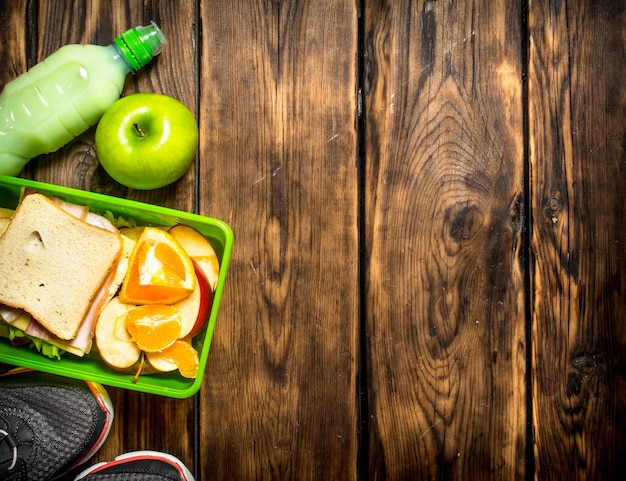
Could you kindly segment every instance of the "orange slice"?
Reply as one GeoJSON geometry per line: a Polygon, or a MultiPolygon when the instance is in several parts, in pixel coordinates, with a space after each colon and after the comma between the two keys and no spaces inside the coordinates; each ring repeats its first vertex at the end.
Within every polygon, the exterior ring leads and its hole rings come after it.
{"type": "Polygon", "coordinates": [[[186,378],[194,378],[197,376],[199,367],[199,357],[197,351],[189,342],[182,340],[176,340],[172,345],[162,351],[163,358],[175,364],[177,367],[181,375],[186,378]]]}
{"type": "Polygon", "coordinates": [[[182,324],[178,310],[175,306],[152,304],[135,307],[129,310],[126,316],[126,327],[132,339],[140,350],[147,352],[156,352],[167,348],[173,344],[179,338],[182,324]]]}
{"type": "Polygon", "coordinates": [[[129,266],[120,290],[119,298],[123,303],[134,304],[172,304],[189,296],[195,287],[196,278],[192,261],[181,246],[172,235],[161,229],[153,227],[145,227],[136,243],[129,259],[129,266]]]}

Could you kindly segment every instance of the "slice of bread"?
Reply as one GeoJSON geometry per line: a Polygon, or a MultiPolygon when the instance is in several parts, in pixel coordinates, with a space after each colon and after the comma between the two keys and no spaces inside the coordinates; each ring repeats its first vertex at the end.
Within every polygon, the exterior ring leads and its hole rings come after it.
{"type": "Polygon", "coordinates": [[[93,300],[111,271],[115,268],[122,251],[122,240],[119,234],[89,224],[67,213],[46,196],[38,193],[33,193],[24,196],[4,234],[0,238],[0,303],[26,310],[49,331],[61,339],[70,340],[74,338],[93,300]]]}

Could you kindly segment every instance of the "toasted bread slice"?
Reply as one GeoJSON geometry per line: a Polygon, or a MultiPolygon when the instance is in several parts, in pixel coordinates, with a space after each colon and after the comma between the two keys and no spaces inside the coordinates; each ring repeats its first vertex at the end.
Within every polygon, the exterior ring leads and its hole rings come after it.
{"type": "Polygon", "coordinates": [[[0,238],[0,303],[27,311],[45,328],[60,339],[69,340],[74,338],[93,300],[110,273],[116,266],[122,251],[122,240],[119,234],[89,224],[73,216],[54,204],[52,200],[42,194],[32,193],[23,198],[5,232],[0,238]]]}

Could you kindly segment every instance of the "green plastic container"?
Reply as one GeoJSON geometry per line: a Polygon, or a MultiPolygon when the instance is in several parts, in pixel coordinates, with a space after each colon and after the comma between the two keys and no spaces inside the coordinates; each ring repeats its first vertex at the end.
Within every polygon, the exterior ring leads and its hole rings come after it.
{"type": "Polygon", "coordinates": [[[198,376],[194,379],[186,379],[176,372],[141,375],[133,382],[134,374],[127,374],[116,371],[106,365],[98,356],[95,347],[90,354],[81,358],[65,352],[60,361],[51,359],[40,354],[34,349],[27,347],[13,347],[8,339],[0,338],[0,363],[4,363],[38,370],[77,379],[94,381],[105,385],[175,398],[188,398],[197,393],[201,387],[228,267],[233,241],[233,232],[227,224],[219,220],[199,215],[134,201],[28,180],[0,175],[0,207],[15,209],[17,205],[23,188],[28,187],[47,195],[56,197],[75,204],[88,206],[91,211],[102,214],[109,210],[114,216],[134,219],[138,225],[167,226],[178,224],[188,225],[198,230],[212,243],[220,262],[220,272],[209,320],[204,331],[194,337],[193,343],[199,354],[199,367],[198,376]]]}

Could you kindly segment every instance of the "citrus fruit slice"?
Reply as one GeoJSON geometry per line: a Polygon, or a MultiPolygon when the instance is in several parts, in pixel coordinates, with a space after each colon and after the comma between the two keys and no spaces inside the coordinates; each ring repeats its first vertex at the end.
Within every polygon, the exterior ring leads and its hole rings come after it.
{"type": "Polygon", "coordinates": [[[186,378],[194,378],[197,376],[199,367],[199,357],[197,351],[191,344],[191,343],[184,340],[176,340],[172,345],[162,351],[161,354],[164,359],[176,365],[181,375],[186,378]]]}
{"type": "Polygon", "coordinates": [[[151,304],[135,307],[129,310],[126,315],[126,328],[132,339],[142,351],[149,352],[153,352],[160,351],[170,346],[179,338],[182,324],[178,309],[174,306],[166,305],[151,304]]]}
{"type": "Polygon", "coordinates": [[[145,227],[138,239],[130,256],[129,265],[120,292],[119,297],[122,302],[132,304],[171,304],[179,301],[189,296],[195,287],[196,279],[193,263],[179,243],[167,231],[154,227],[145,227]]]}

